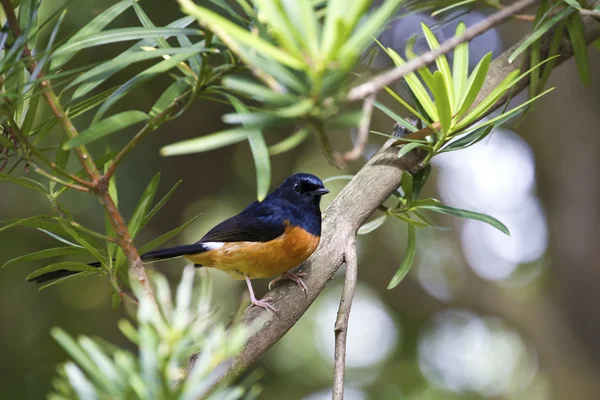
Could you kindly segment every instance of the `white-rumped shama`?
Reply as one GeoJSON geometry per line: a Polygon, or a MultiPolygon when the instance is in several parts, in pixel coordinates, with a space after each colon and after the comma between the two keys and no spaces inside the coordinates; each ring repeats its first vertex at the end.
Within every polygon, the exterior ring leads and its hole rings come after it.
{"type": "MultiPolygon", "coordinates": [[[[307,289],[301,274],[295,274],[289,271],[302,263],[318,248],[321,232],[321,217],[320,204],[321,196],[328,193],[320,179],[313,175],[304,173],[298,173],[289,177],[261,202],[255,201],[238,214],[218,224],[196,243],[151,251],[140,256],[144,263],[182,257],[191,261],[198,267],[204,266],[218,269],[228,273],[235,279],[246,279],[252,304],[262,308],[277,311],[266,299],[256,300],[250,279],[282,276],[270,282],[269,287],[281,279],[290,279],[306,291],[307,289]]],[[[41,275],[31,280],[40,283],[78,273],[74,271],[60,270],[41,275]]],[[[99,262],[90,265],[100,267],[99,262]]]]}

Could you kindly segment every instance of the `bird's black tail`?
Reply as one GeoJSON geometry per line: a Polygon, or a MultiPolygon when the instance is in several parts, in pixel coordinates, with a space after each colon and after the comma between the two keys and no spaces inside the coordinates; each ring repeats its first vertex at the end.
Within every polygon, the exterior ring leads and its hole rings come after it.
{"type": "MultiPolygon", "coordinates": [[[[141,256],[142,262],[147,263],[181,257],[190,254],[194,254],[201,253],[208,250],[204,245],[200,243],[178,246],[163,249],[155,250],[146,253],[141,256]]],[[[52,271],[29,279],[29,282],[34,282],[39,284],[81,273],[81,271],[59,270],[55,271],[52,271]]],[[[96,268],[100,268],[101,264],[100,262],[89,263],[88,265],[96,268]]]]}

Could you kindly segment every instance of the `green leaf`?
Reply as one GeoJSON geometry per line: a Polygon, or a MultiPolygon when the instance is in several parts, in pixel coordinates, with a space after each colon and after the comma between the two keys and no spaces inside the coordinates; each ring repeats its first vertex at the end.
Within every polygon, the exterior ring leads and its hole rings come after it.
{"type": "Polygon", "coordinates": [[[80,145],[87,144],[114,133],[130,126],[149,119],[149,115],[140,111],[127,111],[109,117],[93,124],[79,135],[65,143],[63,149],[68,150],[80,145]]]}
{"type": "Polygon", "coordinates": [[[400,158],[407,154],[411,151],[417,148],[424,147],[428,147],[425,145],[420,143],[412,142],[402,146],[398,154],[398,158],[400,158]]]}
{"type": "Polygon", "coordinates": [[[413,197],[413,183],[414,185],[413,176],[409,173],[403,170],[401,178],[401,187],[404,194],[403,198],[410,202],[413,197]]]}
{"type": "Polygon", "coordinates": [[[375,107],[382,111],[391,118],[398,123],[409,130],[411,132],[416,132],[418,129],[403,118],[394,112],[384,105],[377,101],[374,101],[373,104],[375,107]]]}
{"type": "Polygon", "coordinates": [[[413,204],[419,201],[418,199],[420,195],[422,189],[429,178],[431,173],[431,165],[429,162],[427,165],[413,175],[412,178],[413,182],[412,187],[412,193],[409,199],[413,204]]]}
{"type": "Polygon", "coordinates": [[[360,235],[365,235],[371,232],[372,232],[381,226],[385,222],[387,218],[387,214],[378,217],[364,224],[358,229],[357,234],[360,235]]]}
{"type": "Polygon", "coordinates": [[[472,130],[471,130],[466,134],[458,139],[451,142],[440,151],[440,153],[451,151],[460,150],[473,145],[482,140],[490,134],[495,127],[494,125],[489,125],[481,127],[478,125],[472,130]]]}
{"type": "Polygon", "coordinates": [[[77,364],[82,367],[93,380],[104,386],[110,386],[110,382],[106,379],[97,366],[92,362],[88,356],[75,341],[72,337],[59,328],[53,327],[50,332],[52,336],[77,364]]]}
{"type": "Polygon", "coordinates": [[[478,0],[464,0],[449,5],[433,12],[430,17],[434,17],[438,15],[449,11],[462,6],[472,3],[476,2],[478,0]]]}
{"type": "MultiPolygon", "coordinates": [[[[444,54],[440,56],[436,58],[436,63],[438,70],[442,75],[444,84],[446,88],[448,95],[450,110],[455,110],[453,79],[451,71],[447,60],[444,54]]],[[[429,46],[432,50],[439,48],[440,46],[435,36],[427,26],[423,23],[421,23],[421,26],[429,46]]]]}
{"type": "Polygon", "coordinates": [[[206,49],[197,47],[195,48],[175,48],[157,49],[145,51],[139,51],[122,54],[91,69],[82,74],[66,86],[66,89],[80,85],[73,94],[73,99],[79,98],[85,95],[106,81],[107,79],[123,69],[135,63],[156,58],[162,58],[166,55],[186,54],[190,56],[206,49]]]}
{"type": "Polygon", "coordinates": [[[410,112],[415,116],[421,120],[423,121],[427,121],[429,120],[412,107],[403,99],[397,94],[388,87],[384,85],[384,89],[396,100],[401,104],[410,112]]]}
{"type": "MultiPolygon", "coordinates": [[[[257,195],[258,201],[262,201],[268,193],[271,179],[271,171],[270,160],[267,146],[262,132],[258,129],[247,129],[248,140],[254,160],[257,180],[257,195]]],[[[229,95],[227,97],[239,115],[248,111],[245,105],[236,98],[229,95]]],[[[248,128],[245,123],[244,126],[248,128]]]]}
{"type": "Polygon", "coordinates": [[[506,76],[506,77],[499,85],[494,88],[490,94],[471,110],[471,112],[462,119],[455,127],[458,131],[463,128],[482,118],[491,107],[518,81],[519,70],[514,70],[506,76]]]}
{"type": "Polygon", "coordinates": [[[181,95],[187,90],[190,89],[190,85],[183,79],[178,79],[169,86],[155,103],[152,107],[149,114],[152,118],[159,114],[167,108],[173,101],[175,99],[181,95]]]}
{"type": "Polygon", "coordinates": [[[113,44],[119,42],[135,40],[151,38],[164,38],[179,35],[203,35],[202,31],[196,29],[186,28],[180,28],[160,27],[156,28],[134,27],[120,28],[109,30],[94,34],[81,37],[74,41],[70,41],[57,49],[52,56],[53,59],[76,53],[85,48],[93,47],[108,44],[113,44]]]}
{"type": "Polygon", "coordinates": [[[194,4],[192,0],[180,0],[183,11],[194,16],[203,24],[220,37],[223,41],[229,45],[231,38],[242,44],[249,46],[258,53],[260,53],[294,69],[301,69],[305,67],[304,62],[281,50],[270,43],[256,36],[225,18],[207,9],[194,4]]]}
{"type": "Polygon", "coordinates": [[[578,10],[581,10],[582,8],[578,1],[576,0],[563,0],[572,7],[573,7],[578,10]]]}
{"type": "MultiPolygon", "coordinates": [[[[405,75],[404,79],[421,105],[432,120],[435,121],[439,120],[436,108],[425,88],[414,72],[405,75]]],[[[385,50],[398,68],[406,62],[393,50],[390,47],[385,50]]],[[[416,111],[414,114],[417,115],[416,111]]]]}
{"type": "MultiPolygon", "coordinates": [[[[176,66],[181,62],[189,58],[190,53],[186,53],[182,54],[178,54],[166,60],[164,60],[141,72],[134,77],[130,79],[124,84],[119,87],[104,103],[97,112],[94,118],[94,122],[100,120],[107,111],[119,100],[136,87],[137,87],[151,79],[164,73],[176,66]]],[[[196,48],[197,51],[200,48],[196,48]]]]}
{"type": "Polygon", "coordinates": [[[179,227],[172,230],[158,237],[139,248],[139,253],[143,254],[156,248],[160,246],[183,231],[200,217],[201,214],[199,214],[194,217],[179,227]]]}
{"type": "Polygon", "coordinates": [[[78,248],[82,248],[83,250],[83,246],[78,245],[48,230],[41,228],[36,228],[39,230],[44,233],[61,242],[73,247],[78,248]]]}
{"type": "Polygon", "coordinates": [[[323,183],[326,183],[331,181],[340,180],[350,180],[354,178],[354,175],[337,175],[339,176],[334,176],[327,178],[323,180],[323,183]]]}
{"type": "MultiPolygon", "coordinates": [[[[340,58],[344,63],[344,68],[351,68],[356,58],[361,55],[368,45],[370,45],[373,37],[378,35],[378,33],[385,29],[390,18],[402,2],[402,0],[387,0],[378,7],[364,20],[349,39],[345,40],[340,50],[340,58]]],[[[343,7],[347,7],[348,2],[342,2],[343,7]]],[[[343,9],[342,13],[346,12],[343,9]]]]}
{"type": "Polygon", "coordinates": [[[535,41],[541,37],[545,33],[554,26],[560,21],[576,10],[570,7],[564,9],[557,13],[551,18],[547,20],[533,31],[530,35],[526,37],[523,41],[511,54],[508,59],[508,62],[511,63],[524,51],[535,41]]]}
{"type": "Polygon", "coordinates": [[[425,209],[440,213],[449,215],[461,218],[466,218],[475,220],[483,222],[488,224],[494,227],[510,237],[510,233],[508,229],[503,223],[496,219],[488,215],[466,210],[451,207],[442,205],[426,205],[418,208],[425,209]]]}
{"type": "Polygon", "coordinates": [[[277,143],[273,145],[268,147],[268,152],[271,156],[280,154],[291,150],[299,145],[309,137],[310,131],[307,127],[303,127],[290,136],[277,143]]]}
{"type": "Polygon", "coordinates": [[[579,13],[572,13],[568,18],[567,27],[567,31],[571,42],[579,76],[580,80],[584,86],[591,86],[591,74],[589,57],[588,53],[587,44],[585,37],[583,22],[579,13]]]}
{"type": "Polygon", "coordinates": [[[484,84],[492,57],[492,53],[490,52],[485,55],[476,66],[472,72],[466,85],[463,97],[462,97],[458,104],[458,110],[457,116],[463,115],[472,105],[484,84]]]}
{"type": "MultiPolygon", "coordinates": [[[[454,95],[456,107],[455,112],[459,109],[467,87],[469,63],[469,53],[468,42],[460,43],[456,48],[455,47],[452,71],[454,90],[454,95]]],[[[455,37],[463,34],[466,29],[466,25],[461,21],[457,26],[455,33],[455,37]]],[[[473,0],[469,0],[466,2],[470,2],[473,0]]]]}
{"type": "Polygon", "coordinates": [[[30,281],[42,275],[47,273],[61,270],[65,270],[77,272],[93,272],[97,273],[101,270],[90,265],[78,262],[62,262],[49,265],[43,268],[37,270],[33,272],[26,277],[26,280],[30,281]]]}
{"type": "Polygon", "coordinates": [[[255,0],[256,6],[260,11],[264,18],[269,21],[269,27],[270,33],[276,40],[280,44],[281,48],[287,50],[288,53],[292,53],[295,57],[300,58],[302,57],[302,53],[301,36],[281,8],[279,3],[269,0],[255,0]]]}
{"type": "Polygon", "coordinates": [[[552,59],[547,63],[545,65],[542,74],[539,80],[538,91],[544,88],[556,63],[557,59],[553,57],[555,57],[558,53],[563,37],[564,31],[566,26],[567,20],[563,20],[557,24],[556,28],[553,35],[548,52],[547,57],[552,59]]]}
{"type": "MultiPolygon", "coordinates": [[[[538,39],[532,43],[529,61],[531,67],[536,65],[540,62],[541,58],[541,39],[538,39]]],[[[539,80],[541,71],[538,69],[534,69],[530,76],[529,93],[530,98],[534,96],[538,93],[539,87],[539,80]]],[[[534,24],[538,25],[545,12],[549,9],[549,0],[542,0],[539,5],[537,9],[534,24]]]]}
{"type": "Polygon", "coordinates": [[[144,218],[144,220],[141,226],[145,226],[154,216],[166,203],[171,197],[174,193],[175,191],[183,181],[181,180],[176,183],[150,211],[144,218]]]}
{"type": "Polygon", "coordinates": [[[416,251],[416,229],[414,225],[408,224],[408,243],[406,252],[403,260],[399,268],[393,277],[388,285],[387,289],[390,290],[396,287],[404,278],[410,270],[415,259],[416,251]]]}
{"type": "Polygon", "coordinates": [[[247,130],[244,128],[234,128],[195,138],[182,141],[163,147],[160,151],[161,156],[169,156],[204,152],[216,149],[247,140],[247,130]]]}
{"type": "MultiPolygon", "coordinates": [[[[121,61],[133,53],[143,53],[142,46],[149,46],[153,47],[157,45],[155,38],[147,38],[139,41],[117,56],[112,59],[113,63],[121,65],[121,69],[122,69],[128,66],[128,64],[123,64],[121,61]]],[[[76,97],[81,97],[85,95],[102,83],[103,81],[99,79],[94,79],[89,82],[80,84],[75,93],[76,97]]],[[[171,23],[166,26],[173,28],[184,28],[196,20],[193,17],[187,16],[171,23]]],[[[95,70],[97,71],[102,68],[104,64],[101,64],[90,70],[90,74],[95,70]]],[[[111,69],[111,73],[117,73],[120,69],[115,69],[111,69]]],[[[104,74],[106,80],[111,76],[104,74]]]]}
{"type": "Polygon", "coordinates": [[[247,79],[238,77],[225,77],[222,82],[223,86],[231,90],[245,95],[258,101],[276,104],[290,104],[296,101],[297,97],[288,93],[278,93],[265,86],[247,79]]]}
{"type": "Polygon", "coordinates": [[[161,174],[157,173],[151,180],[141,197],[136,206],[128,224],[128,228],[132,239],[136,237],[148,220],[145,218],[148,214],[159,184],[161,174]]]}
{"type": "Polygon", "coordinates": [[[448,135],[452,122],[451,93],[446,91],[447,87],[444,81],[444,78],[440,71],[436,71],[433,75],[433,86],[430,88],[434,95],[437,111],[442,129],[445,135],[448,135]]]}
{"type": "MultiPolygon", "coordinates": [[[[100,14],[84,27],[79,30],[65,43],[66,45],[77,41],[83,37],[99,32],[119,15],[133,4],[131,0],[122,0],[100,14]]],[[[56,69],[68,62],[74,55],[74,52],[72,54],[54,58],[51,65],[51,69],[56,69]]]]}
{"type": "Polygon", "coordinates": [[[17,257],[10,260],[5,263],[1,268],[3,268],[16,263],[23,263],[31,261],[55,257],[58,257],[72,255],[83,255],[88,254],[86,250],[82,248],[69,246],[70,247],[59,247],[46,249],[28,254],[17,257]]]}
{"type": "Polygon", "coordinates": [[[33,189],[42,193],[47,194],[47,191],[44,185],[34,180],[24,177],[15,177],[4,173],[0,173],[0,182],[5,181],[19,185],[28,188],[33,189]]]}

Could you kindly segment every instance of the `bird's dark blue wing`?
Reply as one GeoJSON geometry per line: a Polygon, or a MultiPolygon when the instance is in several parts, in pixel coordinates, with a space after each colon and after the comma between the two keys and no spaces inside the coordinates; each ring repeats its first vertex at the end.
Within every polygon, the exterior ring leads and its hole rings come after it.
{"type": "Polygon", "coordinates": [[[198,243],[207,242],[238,242],[242,241],[259,242],[264,242],[272,240],[282,235],[285,230],[284,222],[286,218],[280,207],[266,200],[261,203],[254,202],[239,214],[224,221],[212,228],[198,243]]]}

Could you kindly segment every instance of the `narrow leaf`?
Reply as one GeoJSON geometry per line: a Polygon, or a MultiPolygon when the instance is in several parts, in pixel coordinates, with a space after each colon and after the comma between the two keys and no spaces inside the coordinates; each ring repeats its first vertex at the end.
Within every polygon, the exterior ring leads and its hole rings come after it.
{"type": "Polygon", "coordinates": [[[387,214],[378,217],[364,224],[358,229],[357,234],[360,235],[365,235],[371,232],[372,232],[381,226],[385,222],[387,218],[387,214]]]}
{"type": "MultiPolygon", "coordinates": [[[[271,179],[271,171],[270,160],[267,146],[262,132],[258,129],[247,129],[248,142],[249,142],[255,165],[257,181],[257,197],[259,201],[262,201],[268,193],[271,179]]],[[[228,95],[227,97],[238,113],[244,113],[248,111],[244,104],[234,97],[228,95]]]]}
{"type": "Polygon", "coordinates": [[[377,101],[374,101],[373,104],[375,107],[382,111],[391,118],[398,123],[409,130],[411,132],[416,132],[418,129],[413,125],[384,105],[377,101]]]}
{"type": "Polygon", "coordinates": [[[109,30],[79,38],[74,41],[70,41],[57,49],[53,54],[52,58],[62,57],[74,54],[86,48],[126,41],[136,40],[148,38],[165,38],[178,35],[201,35],[204,33],[198,29],[161,27],[157,28],[133,27],[127,28],[120,28],[109,30]]]}
{"type": "Polygon", "coordinates": [[[79,135],[65,143],[63,149],[68,150],[77,146],[87,144],[109,135],[150,118],[146,113],[139,111],[127,111],[109,117],[93,124],[79,135]]]}
{"type": "Polygon", "coordinates": [[[416,229],[414,225],[408,224],[408,243],[406,252],[403,260],[399,268],[393,277],[388,285],[387,289],[390,290],[396,287],[404,278],[410,270],[415,259],[416,251],[416,229]]]}
{"type": "Polygon", "coordinates": [[[426,205],[419,208],[425,209],[461,218],[466,218],[475,220],[483,222],[488,224],[494,227],[509,236],[511,235],[507,227],[501,222],[495,218],[488,215],[466,210],[451,207],[442,205],[426,205]]]}
{"type": "MultiPolygon", "coordinates": [[[[99,32],[119,15],[133,4],[131,0],[122,0],[100,14],[84,27],[77,31],[65,44],[69,44],[77,41],[81,38],[99,32]]],[[[70,55],[66,55],[59,57],[55,56],[50,69],[56,69],[68,62],[76,53],[71,53],[70,55]]]]}
{"type": "MultiPolygon", "coordinates": [[[[455,110],[453,79],[451,71],[447,60],[444,54],[440,56],[436,58],[436,63],[438,70],[442,75],[449,101],[450,109],[455,110]]],[[[440,47],[439,43],[437,39],[430,29],[423,23],[421,23],[421,26],[429,46],[432,50],[436,49],[440,47]]]]}
{"type": "Polygon", "coordinates": [[[417,148],[421,147],[425,147],[427,146],[420,143],[419,143],[412,142],[402,146],[398,154],[398,158],[400,158],[407,154],[411,151],[417,148]]]}
{"type": "Polygon", "coordinates": [[[591,77],[590,62],[588,53],[587,44],[585,37],[583,22],[579,13],[576,12],[569,15],[567,25],[567,31],[571,42],[579,76],[580,80],[584,86],[591,86],[591,77]]]}
{"type": "Polygon", "coordinates": [[[222,131],[196,138],[182,141],[163,147],[160,151],[161,156],[169,156],[204,152],[216,149],[247,140],[247,130],[244,128],[235,128],[222,131]]]}
{"type": "Polygon", "coordinates": [[[143,246],[139,248],[139,253],[143,254],[156,248],[160,246],[183,231],[200,217],[201,214],[199,214],[194,217],[179,227],[172,230],[168,232],[149,242],[143,246]]]}
{"type": "Polygon", "coordinates": [[[459,116],[463,115],[472,105],[484,84],[492,57],[492,53],[490,52],[485,55],[476,66],[472,72],[466,85],[466,89],[462,98],[458,105],[459,110],[457,114],[459,116]]]}
{"type": "Polygon", "coordinates": [[[551,28],[557,24],[560,21],[575,11],[573,8],[569,7],[562,10],[557,13],[551,18],[547,20],[533,31],[530,35],[526,37],[523,41],[513,52],[508,58],[508,62],[511,63],[524,51],[536,40],[539,38],[551,28]]]}
{"type": "MultiPolygon", "coordinates": [[[[469,60],[469,44],[466,42],[460,44],[455,48],[454,53],[452,72],[456,108],[453,112],[457,112],[461,105],[460,103],[466,90],[468,78],[469,60]]],[[[466,29],[466,25],[461,21],[457,26],[455,36],[461,35],[466,29]]]]}
{"type": "Polygon", "coordinates": [[[205,8],[199,6],[190,0],[180,0],[183,11],[194,16],[203,24],[216,34],[226,43],[231,41],[231,38],[245,45],[249,46],[257,52],[273,59],[291,68],[300,69],[304,68],[304,63],[298,59],[274,46],[270,43],[256,36],[225,18],[205,8]]]}
{"type": "Polygon", "coordinates": [[[291,150],[299,145],[309,137],[310,131],[307,127],[303,127],[293,134],[285,139],[273,145],[268,147],[268,151],[269,155],[277,155],[291,150]]]}
{"type": "Polygon", "coordinates": [[[37,260],[55,257],[59,257],[73,255],[83,255],[88,254],[86,250],[79,247],[74,247],[71,246],[67,247],[59,247],[46,249],[28,254],[17,257],[10,260],[5,263],[1,268],[7,267],[12,264],[21,263],[37,260]]]}
{"type": "Polygon", "coordinates": [[[444,134],[448,135],[452,121],[451,97],[453,93],[447,92],[447,87],[444,81],[444,78],[440,71],[436,71],[433,75],[433,85],[431,89],[434,95],[435,102],[440,123],[444,134]]]}

